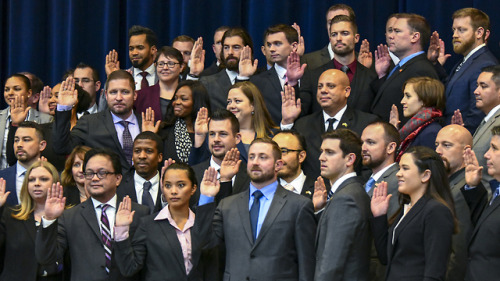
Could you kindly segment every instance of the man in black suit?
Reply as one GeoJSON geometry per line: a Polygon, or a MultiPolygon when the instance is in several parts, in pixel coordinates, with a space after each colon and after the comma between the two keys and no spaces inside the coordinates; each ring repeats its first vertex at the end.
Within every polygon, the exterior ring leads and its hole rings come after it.
{"type": "Polygon", "coordinates": [[[317,178],[320,173],[320,165],[318,160],[320,153],[321,140],[318,136],[328,131],[334,130],[338,128],[348,128],[360,135],[363,129],[369,124],[377,120],[377,117],[371,114],[363,112],[348,106],[347,101],[351,91],[348,77],[344,72],[334,69],[329,69],[322,73],[319,79],[316,98],[322,109],[307,116],[300,118],[295,122],[300,113],[300,108],[295,101],[292,89],[286,88],[286,92],[283,101],[283,119],[281,123],[282,130],[289,129],[293,126],[294,129],[299,132],[305,137],[308,150],[308,156],[304,162],[303,168],[305,173],[313,178],[317,178]]]}
{"type": "Polygon", "coordinates": [[[327,192],[322,178],[318,179],[314,202],[316,210],[324,208],[319,219],[316,240],[316,267],[314,280],[319,281],[331,280],[333,275],[337,280],[369,280],[369,265],[370,261],[371,237],[369,218],[371,217],[370,200],[363,187],[361,178],[357,177],[354,168],[359,161],[361,152],[361,141],[355,133],[347,129],[339,129],[335,131],[325,133],[322,138],[320,161],[321,165],[321,176],[329,180],[332,188],[327,192]],[[316,204],[321,196],[321,204],[316,204]]]}
{"type": "Polygon", "coordinates": [[[78,120],[75,126],[71,130],[71,109],[77,101],[77,93],[74,89],[74,83],[71,77],[62,83],[61,90],[59,94],[58,102],[53,129],[54,152],[61,154],[69,154],[76,145],[84,145],[95,148],[103,147],[112,149],[119,155],[124,173],[131,168],[133,139],[141,132],[141,118],[136,116],[133,111],[133,104],[137,96],[134,87],[134,80],[130,73],[123,70],[118,70],[111,73],[108,77],[105,88],[106,99],[108,106],[108,110],[84,116],[78,120]]]}
{"type": "Polygon", "coordinates": [[[305,175],[302,169],[302,164],[305,160],[307,156],[307,150],[305,138],[299,133],[294,130],[279,131],[272,139],[281,147],[283,166],[278,173],[278,177],[281,185],[286,189],[311,199],[313,195],[315,178],[305,175]]]}
{"type": "MultiPolygon", "coordinates": [[[[88,109],[80,113],[77,113],[78,119],[85,114],[92,114],[103,110],[98,110],[97,97],[97,92],[100,90],[101,84],[98,71],[93,67],[84,63],[79,63],[75,68],[73,72],[73,76],[76,85],[78,85],[89,94],[91,101],[88,109]]],[[[102,98],[99,102],[105,102],[102,98]]],[[[100,108],[104,108],[101,105],[100,108]]]]}
{"type": "MultiPolygon", "coordinates": [[[[138,280],[139,275],[127,278],[121,275],[114,261],[112,245],[114,234],[115,215],[118,208],[119,201],[116,194],[116,190],[122,178],[120,160],[117,154],[107,149],[93,149],[86,153],[83,165],[86,188],[91,197],[77,206],[65,211],[65,200],[62,196],[62,187],[58,185],[49,190],[45,207],[45,214],[42,218],[42,227],[39,227],[36,238],[35,254],[38,262],[42,264],[61,259],[68,253],[70,261],[71,280],[138,280]]],[[[130,234],[132,237],[137,228],[140,217],[147,215],[149,211],[147,207],[133,203],[132,208],[135,212],[135,218],[130,227],[130,234]]]]}
{"type": "MultiPolygon", "coordinates": [[[[424,76],[439,79],[433,65],[428,60],[426,55],[423,50],[427,46],[430,36],[430,26],[424,17],[414,14],[396,14],[397,18],[392,27],[394,32],[387,34],[388,42],[389,47],[380,45],[375,53],[375,67],[378,77],[371,83],[371,87],[375,95],[371,108],[371,112],[377,115],[384,121],[389,121],[389,115],[393,104],[398,106],[399,116],[403,116],[403,107],[400,102],[403,97],[403,86],[406,81],[413,77],[424,76]],[[390,69],[392,60],[389,54],[389,50],[401,60],[394,68],[390,69]]],[[[407,120],[405,117],[400,123],[405,124],[407,120]]]]}
{"type": "Polygon", "coordinates": [[[351,17],[343,15],[338,15],[332,19],[330,27],[330,44],[335,55],[333,59],[315,69],[307,68],[301,81],[300,94],[303,110],[302,115],[306,115],[321,109],[315,98],[319,76],[327,69],[338,69],[343,71],[348,75],[351,88],[351,93],[347,102],[349,106],[365,112],[369,112],[374,96],[370,88],[370,84],[376,77],[375,71],[366,67],[357,61],[355,51],[355,46],[359,41],[358,27],[355,21],[351,17]]]}
{"type": "Polygon", "coordinates": [[[200,76],[207,76],[215,74],[221,71],[223,68],[221,64],[222,38],[224,34],[229,28],[228,26],[220,26],[214,32],[212,49],[215,55],[216,60],[207,68],[206,68],[201,72],[200,76]]]}
{"type": "Polygon", "coordinates": [[[133,202],[147,206],[151,213],[159,211],[162,208],[160,176],[158,170],[158,164],[161,163],[163,156],[163,141],[157,134],[147,131],[141,133],[135,138],[133,148],[133,155],[132,157],[134,169],[124,174],[123,178],[117,190],[117,194],[120,199],[128,195],[133,202]]]}

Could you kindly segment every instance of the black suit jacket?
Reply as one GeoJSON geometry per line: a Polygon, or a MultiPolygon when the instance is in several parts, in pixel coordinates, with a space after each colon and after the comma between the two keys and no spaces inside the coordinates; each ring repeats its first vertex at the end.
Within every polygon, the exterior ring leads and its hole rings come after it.
{"type": "Polygon", "coordinates": [[[319,50],[309,53],[308,53],[301,57],[301,64],[306,63],[307,65],[307,69],[311,69],[311,70],[321,66],[331,60],[330,54],[328,50],[328,45],[323,48],[319,50]]]}
{"type": "Polygon", "coordinates": [[[283,91],[276,69],[273,67],[257,75],[255,75],[250,78],[250,82],[254,83],[260,91],[261,93],[267,108],[275,124],[280,124],[282,118],[281,111],[281,91],[283,91]]]}
{"type": "Polygon", "coordinates": [[[6,181],[6,185],[5,192],[9,191],[11,192],[7,198],[6,205],[10,206],[14,206],[19,204],[19,199],[17,195],[16,188],[16,182],[17,164],[2,170],[0,170],[0,178],[2,178],[6,181]]]}
{"type": "Polygon", "coordinates": [[[212,111],[214,111],[219,108],[226,108],[227,102],[228,91],[232,85],[229,77],[226,71],[221,71],[213,75],[206,76],[202,76],[199,81],[204,85],[207,90],[208,94],[210,98],[210,102],[212,111]]]}
{"type": "Polygon", "coordinates": [[[302,195],[312,200],[312,199],[314,192],[314,184],[317,178],[314,178],[306,175],[306,179],[303,186],[301,193],[301,195],[302,195]]]}
{"type": "Polygon", "coordinates": [[[401,102],[403,95],[403,84],[409,79],[415,77],[425,76],[437,79],[439,78],[434,67],[427,59],[426,54],[421,54],[407,61],[398,71],[395,71],[388,79],[387,77],[391,70],[389,70],[388,74],[380,79],[376,79],[371,83],[371,87],[375,94],[376,94],[371,107],[371,112],[377,115],[384,121],[389,121],[389,115],[393,104],[397,106],[398,108],[401,124],[405,124],[408,118],[404,118],[401,102]]]}
{"type": "MultiPolygon", "coordinates": [[[[116,191],[119,200],[122,200],[125,196],[129,196],[133,202],[138,203],[137,195],[135,187],[134,174],[136,170],[133,169],[124,174],[121,182],[116,191]]],[[[162,208],[161,198],[162,190],[160,182],[155,207],[153,213],[160,211],[162,208]]]]}
{"type": "MultiPolygon", "coordinates": [[[[83,281],[94,280],[114,280],[118,281],[127,280],[138,280],[138,276],[127,278],[121,275],[117,267],[114,255],[112,258],[112,264],[108,275],[105,270],[105,251],[102,242],[101,233],[99,225],[92,200],[88,200],[70,209],[64,211],[61,217],[55,222],[46,228],[40,227],[37,232],[36,239],[35,253],[38,262],[45,264],[59,260],[63,257],[65,253],[69,253],[69,257],[71,261],[71,281],[81,280],[83,281]]],[[[149,214],[149,210],[147,207],[132,203],[132,210],[135,210],[134,221],[131,225],[129,233],[132,237],[136,230],[141,217],[149,214]]]]}
{"type": "Polygon", "coordinates": [[[387,264],[386,280],[444,280],[451,251],[451,243],[454,225],[452,213],[446,206],[435,200],[424,196],[414,205],[399,224],[403,211],[399,215],[392,226],[388,229],[387,215],[376,217],[371,220],[375,244],[379,258],[383,264],[387,264]]]}
{"type": "Polygon", "coordinates": [[[215,60],[209,67],[204,69],[201,73],[200,76],[207,76],[215,74],[219,72],[225,68],[223,68],[219,66],[218,67],[215,60]]]}

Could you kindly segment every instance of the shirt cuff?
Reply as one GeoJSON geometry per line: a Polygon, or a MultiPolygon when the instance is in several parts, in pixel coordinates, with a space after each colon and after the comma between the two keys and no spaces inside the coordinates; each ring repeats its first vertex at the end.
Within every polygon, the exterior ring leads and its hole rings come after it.
{"type": "Polygon", "coordinates": [[[291,130],[293,127],[294,123],[288,124],[284,124],[280,123],[280,129],[283,130],[291,130]]]}
{"type": "Polygon", "coordinates": [[[51,220],[49,220],[45,219],[42,215],[42,227],[45,228],[46,228],[53,224],[57,219],[51,220]]]}
{"type": "Polygon", "coordinates": [[[244,81],[249,80],[249,77],[245,76],[239,76],[239,75],[235,78],[240,81],[244,81]]]}
{"type": "Polygon", "coordinates": [[[215,201],[215,198],[213,197],[206,196],[202,194],[200,194],[199,204],[197,205],[201,206],[206,204],[211,203],[215,201]]]}
{"type": "Polygon", "coordinates": [[[186,80],[198,81],[199,79],[199,77],[196,77],[190,74],[187,74],[186,76],[186,80]]]}
{"type": "Polygon", "coordinates": [[[126,226],[115,226],[114,229],[114,240],[117,242],[123,241],[127,239],[129,236],[129,227],[128,225],[126,226]]]}
{"type": "Polygon", "coordinates": [[[467,184],[465,184],[464,189],[465,190],[471,190],[476,188],[478,186],[470,186],[467,184]]]}
{"type": "Polygon", "coordinates": [[[72,110],[73,106],[69,106],[57,104],[56,110],[59,111],[68,111],[72,110]]]}

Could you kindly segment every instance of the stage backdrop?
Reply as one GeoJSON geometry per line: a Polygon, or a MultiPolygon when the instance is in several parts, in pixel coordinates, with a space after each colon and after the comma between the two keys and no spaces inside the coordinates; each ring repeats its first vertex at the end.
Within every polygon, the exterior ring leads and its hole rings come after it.
{"type": "Polygon", "coordinates": [[[329,6],[336,3],[344,3],[352,6],[356,14],[361,39],[369,39],[372,52],[377,44],[385,43],[384,31],[386,18],[391,14],[397,12],[408,12],[420,14],[427,18],[431,25],[432,30],[437,30],[446,43],[447,52],[454,55],[445,65],[449,70],[460,58],[453,53],[451,46],[451,15],[455,10],[466,7],[474,7],[482,10],[490,15],[491,24],[490,49],[500,58],[499,36],[500,32],[500,6],[496,0],[375,0],[329,1],[307,0],[284,1],[270,0],[213,0],[209,1],[195,0],[140,0],[135,1],[99,0],[0,0],[1,31],[0,36],[0,81],[3,85],[6,77],[16,72],[27,71],[35,73],[48,85],[52,86],[60,81],[63,72],[81,62],[95,66],[100,72],[101,81],[105,81],[104,68],[105,55],[112,49],[118,50],[122,68],[129,67],[127,30],[135,24],[146,26],[154,30],[159,37],[159,46],[170,45],[173,38],[181,34],[185,34],[195,38],[200,36],[204,37],[207,66],[215,59],[211,48],[213,41],[213,30],[222,25],[245,27],[253,38],[255,48],[254,52],[261,65],[266,64],[260,50],[263,33],[268,26],[278,23],[299,24],[306,43],[306,53],[325,47],[328,41],[325,14],[329,6]]]}

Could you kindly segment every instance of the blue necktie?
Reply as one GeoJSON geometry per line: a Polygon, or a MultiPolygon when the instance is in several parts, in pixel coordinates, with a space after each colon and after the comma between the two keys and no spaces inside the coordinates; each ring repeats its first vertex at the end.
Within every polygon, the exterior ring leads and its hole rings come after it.
{"type": "Polygon", "coordinates": [[[489,204],[489,205],[493,205],[492,204],[496,198],[497,198],[500,193],[500,187],[497,187],[495,191],[489,204]]]}
{"type": "Polygon", "coordinates": [[[252,229],[253,236],[254,240],[255,241],[257,237],[257,227],[259,214],[260,204],[260,199],[263,195],[261,191],[260,190],[256,190],[253,194],[254,200],[250,210],[250,218],[252,229]]]}
{"type": "Polygon", "coordinates": [[[399,62],[391,71],[387,77],[388,79],[392,74],[393,76],[393,73],[400,69],[400,67],[399,62]]]}
{"type": "Polygon", "coordinates": [[[373,177],[370,177],[370,178],[365,185],[365,189],[367,193],[371,190],[375,183],[375,181],[373,177]]]}

